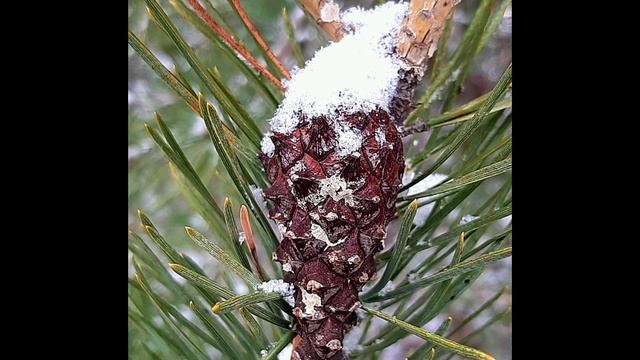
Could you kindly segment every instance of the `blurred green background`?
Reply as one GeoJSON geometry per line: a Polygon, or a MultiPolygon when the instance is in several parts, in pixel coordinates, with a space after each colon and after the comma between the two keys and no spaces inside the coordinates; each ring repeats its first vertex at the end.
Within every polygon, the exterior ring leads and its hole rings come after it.
{"type": "MultiPolygon", "coordinates": [[[[150,138],[144,128],[144,122],[153,123],[154,111],[160,112],[216,200],[221,204],[227,194],[236,192],[212,147],[203,123],[129,47],[128,58],[128,228],[140,232],[140,226],[136,211],[142,209],[153,218],[154,222],[172,244],[194,258],[207,271],[216,272],[212,259],[206,256],[190,242],[184,232],[185,225],[206,229],[205,221],[189,207],[171,178],[166,159],[150,138]]],[[[306,17],[294,1],[272,0],[246,0],[242,3],[252,20],[278,57],[290,70],[297,65],[288,42],[282,17],[282,9],[287,8],[295,29],[295,36],[302,49],[304,58],[308,60],[315,51],[326,44],[326,39],[306,17]]],[[[268,127],[267,121],[276,109],[272,104],[266,103],[247,82],[245,78],[210,41],[178,15],[168,1],[159,1],[189,43],[210,68],[216,67],[250,115],[257,119],[263,131],[268,127]]],[[[498,30],[477,58],[457,101],[462,103],[482,95],[491,89],[503,71],[511,61],[511,8],[509,7],[498,30]]],[[[200,83],[187,63],[168,38],[149,18],[142,0],[130,0],[128,4],[129,29],[139,37],[169,69],[175,68],[190,80],[196,92],[200,83]]],[[[511,257],[492,265],[478,281],[442,314],[424,327],[432,331],[448,314],[459,320],[474,310],[503,286],[511,284],[511,257]]],[[[509,317],[495,324],[467,344],[485,350],[500,359],[511,359],[511,322],[509,317]]],[[[238,37],[253,54],[260,53],[246,30],[226,0],[210,0],[238,37]]],[[[457,8],[453,20],[455,25],[450,42],[450,52],[454,49],[478,2],[474,0],[464,0],[457,8]]],[[[383,352],[381,359],[399,359],[410,350],[422,344],[422,340],[409,336],[383,352]]],[[[476,197],[484,197],[496,191],[497,181],[483,184],[476,197]]],[[[344,8],[357,5],[368,8],[379,1],[338,1],[344,8]]],[[[138,358],[135,329],[130,329],[130,358],[138,358]]],[[[511,304],[510,290],[493,305],[501,309],[511,304]]],[[[491,317],[489,313],[474,320],[479,327],[491,317]]],[[[466,335],[463,331],[453,339],[458,340],[466,335]]],[[[503,224],[510,222],[510,217],[502,220],[503,224]]],[[[446,164],[439,172],[446,171],[446,164]]],[[[428,253],[419,257],[425,259],[428,253]]]]}

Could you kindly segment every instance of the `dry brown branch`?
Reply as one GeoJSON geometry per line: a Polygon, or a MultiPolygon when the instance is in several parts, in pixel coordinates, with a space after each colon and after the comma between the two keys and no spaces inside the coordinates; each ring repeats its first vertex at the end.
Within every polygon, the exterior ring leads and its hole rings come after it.
{"type": "Polygon", "coordinates": [[[332,41],[340,41],[346,32],[340,20],[339,6],[331,0],[299,0],[304,9],[328,35],[332,41]]]}
{"type": "Polygon", "coordinates": [[[260,74],[266,78],[279,88],[282,92],[284,88],[281,82],[254,58],[244,46],[236,41],[233,37],[226,32],[213,20],[207,12],[197,0],[188,0],[189,4],[204,21],[222,38],[222,40],[234,49],[241,56],[260,74]]]}
{"type": "Polygon", "coordinates": [[[238,13],[243,22],[258,43],[264,50],[269,58],[275,65],[283,76],[287,79],[291,78],[290,74],[288,71],[271,50],[269,46],[257,30],[249,18],[247,14],[242,6],[238,0],[231,0],[238,13]]]}
{"type": "Polygon", "coordinates": [[[427,61],[432,57],[437,48],[439,39],[444,29],[446,20],[451,16],[453,9],[460,0],[411,0],[409,8],[409,13],[404,20],[399,33],[398,45],[396,50],[399,56],[405,59],[409,64],[417,69],[419,74],[422,74],[426,68],[427,61]]]}

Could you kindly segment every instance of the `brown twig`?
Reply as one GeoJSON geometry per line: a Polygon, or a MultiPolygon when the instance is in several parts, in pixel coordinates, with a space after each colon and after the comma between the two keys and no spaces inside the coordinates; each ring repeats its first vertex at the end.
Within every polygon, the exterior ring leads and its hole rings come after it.
{"type": "Polygon", "coordinates": [[[230,46],[248,62],[250,63],[253,68],[279,88],[282,91],[284,91],[284,87],[280,81],[255,59],[244,46],[233,39],[233,37],[226,32],[213,20],[207,12],[197,0],[188,0],[189,4],[204,21],[220,36],[225,43],[230,46]]]}
{"type": "Polygon", "coordinates": [[[329,36],[332,41],[340,41],[346,32],[340,20],[339,6],[332,1],[334,0],[299,0],[303,8],[329,36]]]}
{"type": "Polygon", "coordinates": [[[451,16],[453,9],[460,0],[411,0],[409,7],[409,13],[405,18],[400,30],[398,44],[396,50],[397,54],[412,66],[416,68],[421,75],[426,70],[427,60],[431,58],[437,49],[439,39],[444,29],[446,20],[451,16]]]}
{"type": "Polygon", "coordinates": [[[257,257],[257,253],[252,231],[251,224],[250,226],[248,211],[245,205],[242,205],[240,211],[240,220],[241,226],[245,235],[247,245],[252,257],[252,260],[256,269],[257,275],[260,280],[264,281],[263,274],[257,257]]]}
{"type": "Polygon", "coordinates": [[[241,4],[239,0],[232,0],[233,5],[237,11],[241,19],[254,38],[263,49],[266,53],[269,58],[275,65],[282,75],[287,79],[291,78],[290,74],[288,71],[271,50],[269,46],[257,30],[254,25],[249,18],[247,14],[241,4]]]}

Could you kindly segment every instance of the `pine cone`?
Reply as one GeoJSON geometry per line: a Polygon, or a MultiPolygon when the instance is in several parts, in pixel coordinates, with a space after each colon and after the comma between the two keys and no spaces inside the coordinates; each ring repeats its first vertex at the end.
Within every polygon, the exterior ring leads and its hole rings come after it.
{"type": "Polygon", "coordinates": [[[308,119],[301,118],[295,130],[289,134],[275,133],[270,136],[274,151],[269,155],[262,154],[261,158],[271,186],[264,192],[266,198],[274,202],[269,215],[279,226],[283,234],[283,238],[273,258],[282,264],[284,280],[295,285],[294,330],[302,337],[299,346],[294,350],[292,359],[309,359],[345,359],[342,342],[346,332],[356,325],[358,320],[355,310],[359,307],[358,292],[375,274],[374,255],[382,249],[387,226],[395,211],[395,203],[404,170],[403,149],[400,134],[387,111],[378,109],[369,113],[341,114],[336,118],[340,126],[361,133],[362,142],[358,150],[346,155],[341,154],[335,128],[325,116],[308,119]]]}

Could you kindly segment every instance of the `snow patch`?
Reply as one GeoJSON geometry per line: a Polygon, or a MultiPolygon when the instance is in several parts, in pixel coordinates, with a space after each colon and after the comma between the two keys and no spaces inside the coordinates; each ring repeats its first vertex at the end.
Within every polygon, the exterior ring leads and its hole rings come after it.
{"type": "Polygon", "coordinates": [[[334,243],[330,241],[326,233],[323,228],[319,225],[314,223],[312,223],[311,228],[311,233],[313,237],[317,239],[326,243],[327,244],[325,248],[325,249],[331,247],[338,245],[346,241],[346,237],[342,239],[337,241],[334,243]]]}
{"type": "Polygon", "coordinates": [[[339,6],[332,1],[334,0],[330,0],[326,2],[320,9],[320,20],[323,22],[330,22],[339,21],[339,6]]]}
{"type": "Polygon", "coordinates": [[[306,168],[305,164],[301,161],[299,160],[291,167],[290,172],[292,173],[296,173],[305,169],[306,168]]]}
{"type": "Polygon", "coordinates": [[[273,154],[275,150],[275,146],[270,136],[271,134],[267,133],[263,138],[261,142],[261,147],[262,153],[263,153],[269,157],[273,156],[273,154]]]}
{"type": "Polygon", "coordinates": [[[325,218],[329,221],[333,221],[337,219],[338,219],[338,215],[334,212],[330,212],[326,214],[325,218]]]}
{"type": "Polygon", "coordinates": [[[315,306],[321,307],[322,305],[321,299],[319,295],[307,292],[306,290],[302,288],[302,301],[305,306],[304,310],[304,314],[307,317],[313,316],[315,313],[315,306]]]}
{"type": "Polygon", "coordinates": [[[311,291],[319,289],[325,286],[322,285],[322,284],[315,280],[309,280],[307,283],[306,288],[307,286],[307,290],[311,290],[311,291]]]}
{"type": "Polygon", "coordinates": [[[342,348],[342,344],[339,339],[334,339],[327,342],[326,347],[334,351],[343,349],[342,348]]]}
{"type": "Polygon", "coordinates": [[[360,149],[362,142],[362,137],[361,132],[356,129],[350,129],[345,126],[340,126],[340,130],[336,132],[338,137],[337,138],[337,150],[336,154],[341,157],[343,157],[356,152],[360,149]]]}
{"type": "Polygon", "coordinates": [[[377,128],[375,132],[375,138],[377,142],[380,146],[382,146],[384,145],[386,141],[386,137],[384,132],[381,128],[377,128]]]}
{"type": "Polygon", "coordinates": [[[354,207],[355,205],[355,199],[353,195],[353,189],[349,189],[346,181],[338,175],[336,175],[323,179],[320,182],[320,188],[318,193],[309,195],[308,199],[314,204],[316,205],[325,200],[326,196],[331,196],[332,199],[337,202],[344,199],[347,205],[354,207]]]}
{"type": "MultiPolygon", "coordinates": [[[[399,79],[399,70],[407,67],[394,51],[399,29],[408,8],[407,4],[389,2],[371,9],[351,8],[343,13],[341,21],[345,27],[354,31],[345,35],[340,42],[332,43],[316,52],[313,58],[306,63],[304,69],[293,72],[291,80],[283,82],[286,88],[285,97],[270,122],[272,131],[285,134],[289,134],[297,127],[301,117],[309,119],[320,116],[325,116],[337,134],[337,154],[343,156],[353,153],[361,147],[362,136],[344,121],[343,116],[360,112],[368,113],[377,109],[388,110],[399,79]]],[[[323,8],[322,18],[333,19],[337,16],[336,4],[328,3],[323,8]]],[[[262,151],[270,157],[273,152],[272,142],[263,139],[262,151]]]]}
{"type": "Polygon", "coordinates": [[[270,280],[262,283],[255,286],[256,291],[276,293],[280,294],[287,303],[293,307],[295,304],[294,296],[295,292],[295,289],[293,284],[285,282],[281,279],[274,280],[270,280]]]}

